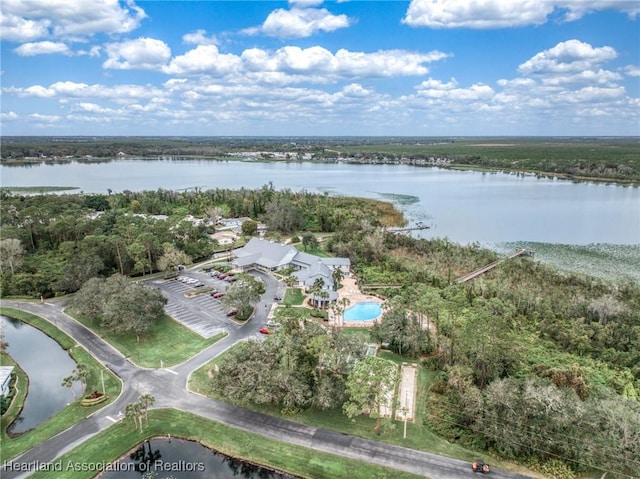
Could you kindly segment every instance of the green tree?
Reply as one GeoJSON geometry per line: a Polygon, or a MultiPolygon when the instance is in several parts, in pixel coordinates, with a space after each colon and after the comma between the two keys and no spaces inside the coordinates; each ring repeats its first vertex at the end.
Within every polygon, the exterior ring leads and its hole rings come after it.
{"type": "Polygon", "coordinates": [[[86,365],[80,363],[74,370],[72,376],[73,381],[78,381],[82,384],[83,395],[86,389],[87,382],[90,376],[89,370],[87,369],[86,365]]]}
{"type": "Polygon", "coordinates": [[[333,288],[335,290],[339,289],[340,285],[340,283],[344,278],[345,277],[344,273],[340,267],[339,266],[335,266],[332,271],[332,278],[334,282],[333,288]]]}
{"type": "Polygon", "coordinates": [[[74,383],[74,374],[67,376],[62,379],[61,386],[69,388],[73,394],[74,400],[78,399],[75,391],[73,387],[74,383]]]}
{"type": "Polygon", "coordinates": [[[285,197],[273,200],[266,205],[265,217],[265,221],[270,230],[278,231],[284,233],[289,233],[300,229],[303,224],[303,212],[299,207],[293,204],[291,200],[285,197]]]}
{"type": "Polygon", "coordinates": [[[159,290],[135,283],[120,275],[114,275],[106,280],[92,279],[77,293],[71,303],[81,314],[97,318],[102,326],[116,333],[121,334],[130,332],[136,334],[137,340],[140,341],[140,335],[150,330],[153,326],[164,314],[164,306],[167,300],[159,290]]]}
{"type": "Polygon", "coordinates": [[[5,238],[0,241],[0,271],[2,271],[2,265],[8,264],[12,275],[15,274],[15,270],[22,265],[24,254],[24,249],[20,240],[13,238],[5,238]]]}
{"type": "Polygon", "coordinates": [[[248,318],[256,305],[260,299],[261,295],[264,291],[264,284],[255,280],[253,277],[247,275],[241,280],[237,281],[230,286],[225,293],[225,296],[221,298],[221,303],[228,309],[236,309],[239,317],[244,318],[248,318]]]}
{"type": "Polygon", "coordinates": [[[318,247],[318,241],[316,237],[312,233],[308,232],[302,235],[302,243],[305,251],[306,251],[310,248],[313,249],[318,247]]]}
{"type": "Polygon", "coordinates": [[[241,230],[243,235],[246,236],[253,236],[257,233],[258,229],[258,224],[256,221],[252,220],[247,220],[242,223],[242,225],[241,230]]]}
{"type": "Polygon", "coordinates": [[[187,254],[180,250],[170,243],[165,243],[162,245],[163,253],[157,261],[156,265],[159,271],[166,271],[174,268],[179,265],[187,264],[191,262],[191,258],[187,254]]]}
{"type": "Polygon", "coordinates": [[[367,412],[369,416],[376,419],[374,430],[378,435],[381,431],[383,416],[383,408],[388,406],[391,411],[393,405],[388,396],[393,397],[397,379],[397,365],[387,360],[373,356],[370,356],[356,364],[348,376],[346,384],[348,399],[343,406],[343,410],[350,419],[367,412]]]}
{"type": "Polygon", "coordinates": [[[139,400],[140,405],[144,414],[144,418],[147,423],[148,423],[148,408],[154,405],[156,400],[154,396],[148,393],[146,393],[140,397],[139,400]]]}

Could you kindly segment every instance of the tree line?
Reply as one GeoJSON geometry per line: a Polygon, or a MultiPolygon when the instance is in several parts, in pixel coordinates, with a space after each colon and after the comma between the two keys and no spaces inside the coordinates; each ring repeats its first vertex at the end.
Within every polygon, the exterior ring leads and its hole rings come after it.
{"type": "Polygon", "coordinates": [[[216,250],[217,244],[210,236],[216,229],[216,221],[222,217],[249,217],[255,234],[258,222],[264,222],[273,236],[290,234],[295,231],[332,232],[354,219],[367,217],[375,224],[397,224],[403,221],[402,216],[386,203],[372,200],[314,195],[304,192],[276,191],[272,184],[256,190],[237,190],[221,189],[180,192],[165,190],[100,194],[46,195],[23,196],[0,192],[0,212],[2,224],[0,247],[0,276],[3,296],[16,295],[37,297],[75,292],[92,277],[108,277],[116,273],[126,276],[143,276],[152,272],[169,270],[175,266],[208,257],[216,250]]]}

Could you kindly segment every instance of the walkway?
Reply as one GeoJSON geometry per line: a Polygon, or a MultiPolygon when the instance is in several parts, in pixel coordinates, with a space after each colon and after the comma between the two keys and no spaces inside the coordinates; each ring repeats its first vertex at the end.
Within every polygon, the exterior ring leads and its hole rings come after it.
{"type": "Polygon", "coordinates": [[[458,278],[455,282],[463,283],[471,280],[484,273],[489,271],[503,262],[507,260],[515,258],[522,255],[529,255],[532,253],[528,250],[523,248],[517,248],[516,252],[504,258],[501,258],[486,265],[472,272],[458,278]]]}

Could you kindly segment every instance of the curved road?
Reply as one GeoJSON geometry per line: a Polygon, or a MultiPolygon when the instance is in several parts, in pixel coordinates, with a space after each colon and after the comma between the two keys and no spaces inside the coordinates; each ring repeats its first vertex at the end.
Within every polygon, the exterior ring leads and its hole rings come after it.
{"type": "MultiPolygon", "coordinates": [[[[182,409],[203,417],[287,443],[348,457],[436,479],[466,479],[472,474],[469,463],[420,451],[360,438],[265,415],[237,407],[190,392],[187,388],[188,377],[190,373],[239,341],[254,336],[266,321],[266,312],[275,293],[277,284],[273,278],[257,272],[265,280],[266,291],[253,319],[241,327],[230,329],[228,336],[205,349],[185,362],[170,369],[144,369],[132,364],[120,353],[102,339],[63,312],[63,302],[58,301],[43,303],[1,301],[2,305],[30,312],[46,319],[68,334],[121,379],[123,384],[121,395],[112,403],[80,422],[7,463],[50,462],[100,431],[112,425],[119,412],[144,393],[151,393],[156,399],[155,407],[182,409]]],[[[11,470],[3,465],[0,471],[3,479],[27,478],[30,473],[11,470]]],[[[499,471],[492,471],[491,477],[498,479],[517,479],[525,476],[499,471]]]]}

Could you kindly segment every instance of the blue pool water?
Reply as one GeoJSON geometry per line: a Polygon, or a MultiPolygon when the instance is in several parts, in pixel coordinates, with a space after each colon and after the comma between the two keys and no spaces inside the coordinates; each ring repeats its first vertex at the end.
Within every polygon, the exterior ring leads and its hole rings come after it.
{"type": "Polygon", "coordinates": [[[375,319],[380,315],[382,311],[379,303],[367,302],[360,302],[351,307],[347,308],[344,312],[343,319],[346,321],[363,321],[375,319]]]}

